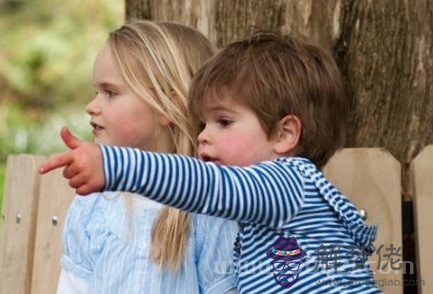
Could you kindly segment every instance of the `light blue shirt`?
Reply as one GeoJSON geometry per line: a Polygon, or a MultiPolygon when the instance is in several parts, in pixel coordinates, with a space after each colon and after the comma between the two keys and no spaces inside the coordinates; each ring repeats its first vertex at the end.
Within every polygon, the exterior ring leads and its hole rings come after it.
{"type": "Polygon", "coordinates": [[[87,281],[90,287],[90,293],[116,294],[125,293],[179,294],[208,293],[223,293],[232,288],[236,288],[232,260],[233,245],[238,229],[238,223],[218,218],[200,215],[192,215],[191,229],[184,257],[179,271],[174,274],[154,263],[150,255],[151,234],[154,221],[161,207],[158,203],[131,194],[124,196],[119,193],[106,192],[93,194],[86,197],[76,196],[69,208],[65,222],[63,236],[63,248],[64,254],[61,260],[62,267],[77,277],[87,281]],[[131,207],[129,210],[123,197],[131,197],[131,207]]]}

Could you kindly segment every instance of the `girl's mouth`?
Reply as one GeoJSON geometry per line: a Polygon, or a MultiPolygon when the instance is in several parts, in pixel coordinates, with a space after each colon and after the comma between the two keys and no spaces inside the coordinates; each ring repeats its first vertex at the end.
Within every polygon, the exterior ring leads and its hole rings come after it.
{"type": "Polygon", "coordinates": [[[103,130],[105,129],[101,126],[93,122],[90,122],[91,125],[93,129],[93,134],[96,135],[98,134],[103,130]]]}

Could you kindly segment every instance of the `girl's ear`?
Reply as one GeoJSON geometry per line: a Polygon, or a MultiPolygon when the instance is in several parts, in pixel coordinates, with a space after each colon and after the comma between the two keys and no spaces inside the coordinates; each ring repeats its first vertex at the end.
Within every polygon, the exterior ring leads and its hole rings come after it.
{"type": "MultiPolygon", "coordinates": [[[[173,112],[182,111],[186,111],[186,105],[187,103],[183,101],[181,96],[173,89],[171,89],[167,91],[168,93],[166,94],[171,101],[172,105],[171,107],[172,107],[173,112]]],[[[162,126],[167,126],[173,122],[167,117],[161,114],[160,116],[160,120],[159,121],[162,126]]],[[[166,110],[170,113],[170,109],[166,110]]]]}
{"type": "Polygon", "coordinates": [[[302,129],[302,125],[300,120],[297,116],[293,115],[287,115],[280,120],[278,127],[277,137],[275,141],[274,147],[274,151],[278,154],[289,154],[293,152],[297,147],[299,142],[302,129]]]}
{"type": "MultiPolygon", "coordinates": [[[[174,107],[178,109],[182,108],[183,109],[181,101],[181,99],[177,93],[172,89],[170,89],[167,94],[172,103],[176,106],[174,107]]],[[[169,118],[162,114],[160,114],[159,117],[159,122],[163,127],[167,126],[173,122],[169,119],[169,118]]]]}
{"type": "Polygon", "coordinates": [[[160,125],[164,126],[164,127],[169,125],[171,122],[171,120],[165,116],[161,114],[159,116],[159,121],[160,125]]]}

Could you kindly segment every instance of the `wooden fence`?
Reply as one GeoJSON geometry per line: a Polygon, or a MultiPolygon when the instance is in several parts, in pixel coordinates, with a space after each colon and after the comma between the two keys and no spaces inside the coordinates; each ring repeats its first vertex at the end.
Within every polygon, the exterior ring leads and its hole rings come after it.
{"type": "MultiPolygon", "coordinates": [[[[68,186],[59,170],[40,177],[35,170],[47,157],[30,155],[15,155],[9,157],[7,162],[6,179],[0,235],[0,294],[49,294],[55,291],[60,270],[59,261],[61,254],[61,234],[65,213],[74,193],[68,186]]],[[[367,212],[367,222],[378,224],[379,232],[375,245],[377,249],[383,248],[371,257],[371,266],[375,274],[375,278],[386,293],[403,294],[403,269],[392,270],[402,265],[403,256],[386,257],[392,244],[395,254],[402,254],[401,165],[384,149],[344,149],[333,157],[325,169],[326,176],[355,203],[358,208],[367,212]],[[376,269],[380,260],[380,270],[376,269]],[[381,285],[379,281],[384,281],[385,285],[381,285]]],[[[426,284],[419,283],[418,293],[423,294],[433,293],[433,271],[427,268],[433,263],[433,218],[429,217],[430,210],[433,209],[433,145],[426,148],[411,164],[410,173],[414,204],[417,239],[417,267],[419,280],[424,280],[426,284]]],[[[411,264],[403,264],[404,268],[409,271],[411,264]]]]}

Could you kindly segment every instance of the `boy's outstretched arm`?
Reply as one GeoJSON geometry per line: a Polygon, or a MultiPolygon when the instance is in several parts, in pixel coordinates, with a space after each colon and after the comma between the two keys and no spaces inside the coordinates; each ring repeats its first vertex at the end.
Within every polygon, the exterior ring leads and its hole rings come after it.
{"type": "Polygon", "coordinates": [[[71,150],[63,154],[52,157],[49,160],[39,167],[39,173],[44,174],[61,167],[64,167],[63,176],[69,180],[69,184],[72,188],[76,189],[76,193],[82,195],[87,195],[91,193],[101,191],[105,183],[103,168],[103,162],[101,152],[99,148],[96,144],[85,142],[72,135],[69,131],[67,127],[63,127],[60,134],[67,147],[71,150]]]}
{"type": "Polygon", "coordinates": [[[127,191],[139,194],[161,203],[183,210],[242,221],[259,223],[272,228],[281,228],[287,226],[292,218],[298,213],[304,202],[304,182],[303,178],[296,168],[283,161],[278,160],[259,163],[248,167],[225,166],[212,163],[207,163],[190,157],[173,154],[160,154],[132,148],[100,145],[104,164],[105,183],[104,191],[127,191]]]}

